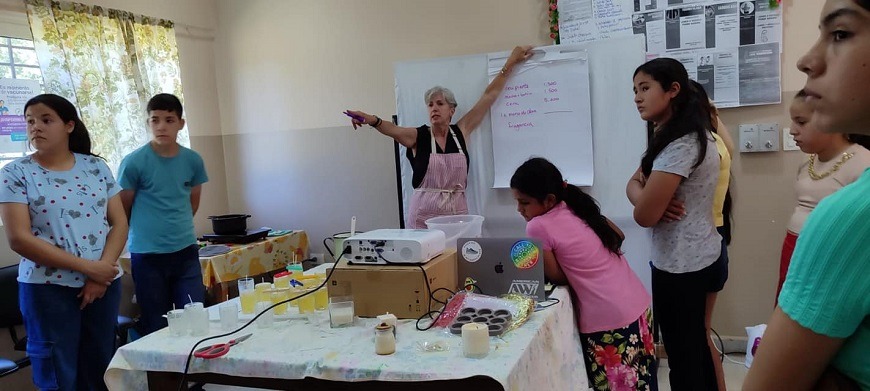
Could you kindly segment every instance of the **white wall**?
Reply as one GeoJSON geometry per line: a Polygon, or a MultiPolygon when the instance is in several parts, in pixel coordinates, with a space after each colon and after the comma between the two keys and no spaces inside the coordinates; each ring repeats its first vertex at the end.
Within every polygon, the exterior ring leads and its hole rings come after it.
{"type": "Polygon", "coordinates": [[[397,61],[509,50],[519,44],[545,45],[545,2],[537,0],[495,0],[475,1],[447,0],[431,2],[394,0],[372,1],[309,0],[288,2],[273,0],[245,2],[223,0],[218,2],[219,29],[216,50],[218,86],[227,169],[230,211],[252,213],[254,225],[306,229],[316,252],[324,236],[349,229],[350,216],[357,216],[359,229],[398,227],[399,219],[392,140],[367,127],[353,131],[342,111],[349,108],[360,108],[387,119],[396,112],[393,65],[397,61]]]}

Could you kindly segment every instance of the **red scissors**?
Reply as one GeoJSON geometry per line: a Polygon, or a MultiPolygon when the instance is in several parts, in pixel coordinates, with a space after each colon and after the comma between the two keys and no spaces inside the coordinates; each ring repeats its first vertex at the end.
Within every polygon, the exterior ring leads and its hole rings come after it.
{"type": "Polygon", "coordinates": [[[231,340],[226,343],[217,344],[209,346],[204,347],[196,350],[194,354],[195,357],[206,359],[211,359],[223,356],[229,352],[231,346],[235,345],[249,338],[253,334],[248,334],[241,337],[231,340]]]}

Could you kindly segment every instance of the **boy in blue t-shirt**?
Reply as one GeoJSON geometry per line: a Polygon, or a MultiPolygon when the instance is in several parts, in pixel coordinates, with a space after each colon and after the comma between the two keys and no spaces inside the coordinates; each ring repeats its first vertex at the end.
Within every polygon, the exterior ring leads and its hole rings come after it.
{"type": "Polygon", "coordinates": [[[167,326],[167,321],[161,316],[174,307],[181,308],[191,300],[202,303],[205,293],[194,230],[193,217],[199,206],[202,184],[208,181],[203,162],[199,154],[178,144],[175,138],[186,122],[182,118],[183,108],[178,98],[170,94],[157,94],[147,104],[148,123],[154,139],[126,156],[121,163],[118,176],[121,189],[121,198],[130,221],[128,246],[131,254],[132,268],[136,297],[141,309],[141,321],[143,336],[167,326]]]}

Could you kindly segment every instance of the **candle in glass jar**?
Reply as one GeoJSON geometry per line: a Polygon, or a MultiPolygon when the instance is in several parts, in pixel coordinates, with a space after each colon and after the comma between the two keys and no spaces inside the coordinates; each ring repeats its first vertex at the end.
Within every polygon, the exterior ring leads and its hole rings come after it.
{"type": "Polygon", "coordinates": [[[342,325],[349,324],[353,322],[354,312],[354,307],[332,307],[329,311],[332,326],[333,325],[342,325]]]}
{"type": "Polygon", "coordinates": [[[489,336],[489,330],[487,324],[475,323],[468,323],[462,326],[461,331],[464,355],[470,358],[483,358],[488,354],[490,341],[489,336]]]}
{"type": "Polygon", "coordinates": [[[385,323],[381,323],[380,325],[376,326],[375,331],[376,332],[375,339],[375,350],[378,355],[389,355],[394,353],[396,348],[396,339],[393,333],[393,327],[385,323]]]}

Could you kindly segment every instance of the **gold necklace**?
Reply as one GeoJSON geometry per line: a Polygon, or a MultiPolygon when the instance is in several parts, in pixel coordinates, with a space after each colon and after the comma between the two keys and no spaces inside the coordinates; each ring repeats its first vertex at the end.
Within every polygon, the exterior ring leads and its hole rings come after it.
{"type": "Polygon", "coordinates": [[[821,174],[817,174],[814,169],[814,164],[816,156],[815,153],[809,157],[808,170],[809,177],[813,180],[819,180],[823,179],[836,172],[840,169],[842,165],[854,156],[854,153],[848,153],[844,152],[840,160],[828,171],[821,174]]]}

